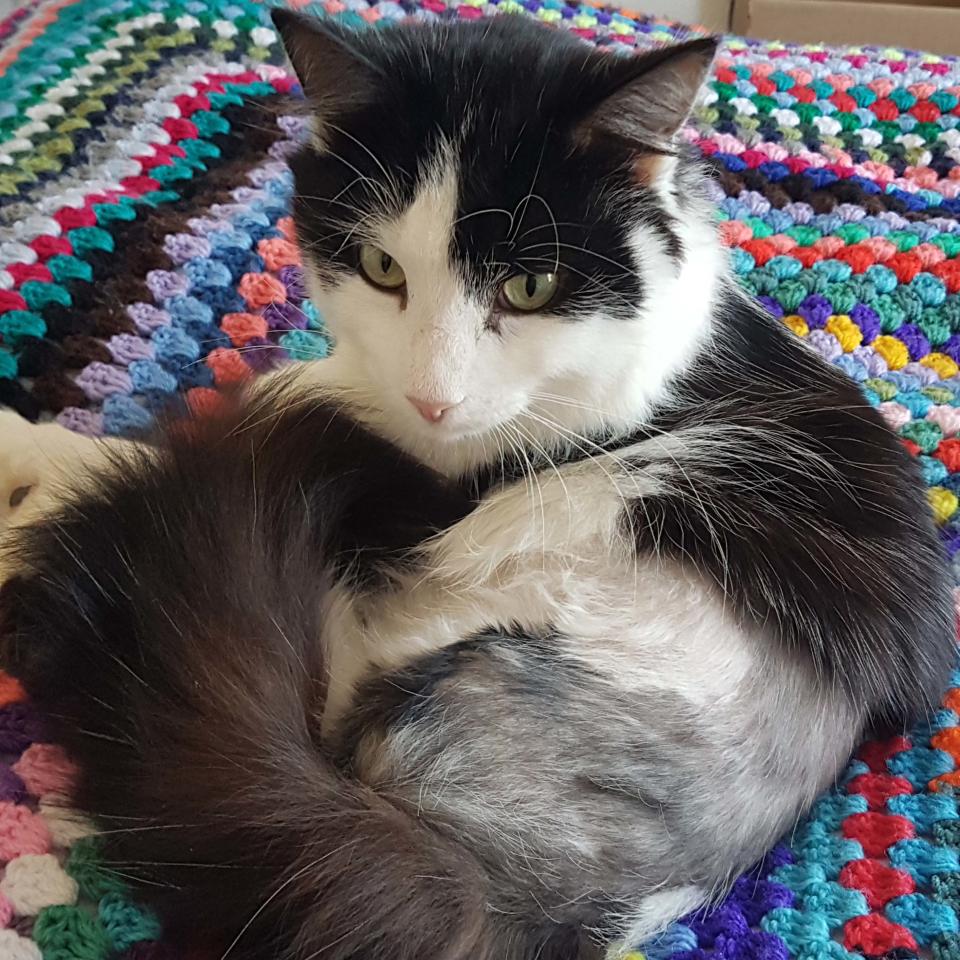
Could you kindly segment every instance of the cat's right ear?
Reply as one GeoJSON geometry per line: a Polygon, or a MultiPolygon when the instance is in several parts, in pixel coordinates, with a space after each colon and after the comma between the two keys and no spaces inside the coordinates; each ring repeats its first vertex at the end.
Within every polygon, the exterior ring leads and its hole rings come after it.
{"type": "Polygon", "coordinates": [[[282,40],[288,57],[319,123],[317,129],[322,130],[323,121],[342,115],[373,101],[379,72],[353,45],[350,31],[331,22],[307,16],[282,8],[274,8],[271,15],[273,23],[282,40]]]}

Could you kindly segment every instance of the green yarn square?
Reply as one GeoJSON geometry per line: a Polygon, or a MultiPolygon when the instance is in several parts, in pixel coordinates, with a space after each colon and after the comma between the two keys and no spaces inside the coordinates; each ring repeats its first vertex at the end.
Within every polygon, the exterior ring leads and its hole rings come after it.
{"type": "Polygon", "coordinates": [[[870,232],[864,227],[858,224],[850,223],[842,226],[835,231],[835,235],[844,241],[844,243],[849,245],[858,243],[866,239],[870,236],[870,232]]]}
{"type": "Polygon", "coordinates": [[[60,283],[76,280],[91,281],[93,277],[92,267],[84,261],[76,257],[68,255],[56,255],[48,260],[46,264],[55,280],[60,283]]]}
{"type": "Polygon", "coordinates": [[[934,960],[960,960],[960,935],[953,933],[943,933],[934,937],[931,943],[931,953],[934,960]]]}
{"type": "Polygon", "coordinates": [[[40,338],[44,336],[47,328],[42,316],[31,311],[19,310],[13,310],[0,315],[0,336],[6,344],[15,346],[24,336],[40,338]]]}
{"type": "Polygon", "coordinates": [[[92,917],[79,907],[60,905],[46,908],[40,912],[32,931],[32,936],[42,952],[43,960],[106,960],[112,949],[111,942],[98,918],[92,917]]]}
{"type": "Polygon", "coordinates": [[[911,250],[921,242],[917,234],[910,231],[900,230],[894,230],[886,235],[886,239],[895,244],[899,252],[906,252],[911,250]]]}
{"type": "Polygon", "coordinates": [[[228,93],[210,92],[207,96],[212,108],[219,111],[224,109],[229,106],[242,106],[243,102],[243,98],[236,94],[232,93],[228,93]]]}
{"type": "Polygon", "coordinates": [[[160,939],[161,927],[155,915],[131,902],[119,893],[110,893],[101,899],[98,909],[99,918],[115,950],[121,952],[140,942],[160,939]]]}
{"type": "Polygon", "coordinates": [[[870,378],[865,381],[865,385],[878,395],[881,401],[890,401],[896,396],[898,389],[896,385],[888,381],[878,378],[870,378]]]}
{"type": "Polygon", "coordinates": [[[960,256],[960,234],[940,234],[930,241],[938,247],[950,258],[960,256]]]}
{"type": "Polygon", "coordinates": [[[21,165],[24,170],[29,172],[34,175],[33,179],[36,179],[35,175],[42,173],[55,173],[61,170],[63,165],[60,160],[41,154],[34,154],[23,161],[21,165]]]}
{"type": "Polygon", "coordinates": [[[54,304],[66,307],[71,305],[72,299],[67,289],[59,284],[39,281],[27,281],[21,285],[20,292],[28,306],[32,310],[42,310],[46,307],[54,304]]]}
{"type": "MultiPolygon", "coordinates": [[[[960,820],[944,820],[934,824],[932,828],[932,836],[936,843],[951,848],[960,847],[960,820]]],[[[951,884],[956,887],[954,893],[960,907],[960,874],[943,874],[934,879],[941,880],[941,884],[951,884]]]]}
{"type": "Polygon", "coordinates": [[[847,113],[839,111],[832,115],[839,123],[843,131],[848,132],[852,132],[862,128],[862,122],[857,114],[847,113]]]}
{"type": "Polygon", "coordinates": [[[939,307],[928,307],[923,310],[918,324],[934,348],[939,347],[946,343],[951,334],[951,326],[948,318],[939,307]]]}
{"type": "Polygon", "coordinates": [[[823,236],[822,231],[814,227],[803,225],[797,225],[786,230],[786,235],[796,241],[799,246],[806,247],[811,246],[823,236]]]}
{"type": "Polygon", "coordinates": [[[921,420],[915,420],[904,425],[900,431],[901,436],[916,443],[923,453],[932,454],[944,437],[939,426],[931,421],[921,420]]]}
{"type": "Polygon", "coordinates": [[[12,379],[16,377],[18,372],[18,367],[16,359],[8,350],[0,346],[0,378],[7,379],[12,379]]]}
{"type": "Polygon", "coordinates": [[[82,838],[75,843],[70,851],[65,868],[67,873],[77,882],[80,892],[83,897],[92,901],[97,901],[110,894],[121,894],[126,888],[124,882],[113,873],[107,870],[101,865],[97,842],[91,838],[82,838]]]}
{"type": "Polygon", "coordinates": [[[210,111],[201,110],[195,112],[190,119],[196,126],[201,136],[209,138],[219,134],[224,134],[230,132],[230,125],[227,120],[217,113],[210,111]]]}
{"type": "Polygon", "coordinates": [[[177,160],[170,164],[154,167],[150,172],[152,177],[161,184],[165,186],[181,180],[187,180],[192,178],[193,174],[193,169],[187,164],[179,160],[177,160]]]}
{"type": "Polygon", "coordinates": [[[180,199],[180,195],[172,190],[156,190],[143,195],[140,199],[140,202],[152,207],[156,207],[166,203],[171,203],[176,202],[180,199]]]}
{"type": "Polygon", "coordinates": [[[897,86],[889,95],[889,99],[896,104],[901,111],[907,111],[915,105],[917,101],[917,97],[906,88],[897,86]]]}
{"type": "Polygon", "coordinates": [[[266,97],[275,96],[276,92],[270,84],[264,81],[256,81],[248,83],[224,83],[224,89],[228,92],[233,92],[247,98],[258,97],[266,97]]]}
{"type": "Polygon", "coordinates": [[[201,165],[204,160],[219,158],[221,154],[220,149],[214,144],[202,139],[183,140],[179,144],[184,151],[186,161],[193,165],[201,165]]]}
{"type": "MultiPolygon", "coordinates": [[[[136,218],[136,211],[129,202],[125,203],[122,202],[113,204],[109,203],[91,205],[98,223],[103,224],[119,221],[129,222],[136,218]]],[[[128,200],[125,196],[122,200],[128,200]]]]}
{"type": "Polygon", "coordinates": [[[80,227],[68,231],[67,236],[76,254],[81,255],[97,250],[113,253],[115,246],[112,235],[98,227],[80,227]]]}
{"type": "Polygon", "coordinates": [[[279,343],[290,355],[292,359],[303,361],[325,358],[329,351],[329,344],[324,336],[304,330],[295,330],[285,334],[280,338],[279,343]]]}

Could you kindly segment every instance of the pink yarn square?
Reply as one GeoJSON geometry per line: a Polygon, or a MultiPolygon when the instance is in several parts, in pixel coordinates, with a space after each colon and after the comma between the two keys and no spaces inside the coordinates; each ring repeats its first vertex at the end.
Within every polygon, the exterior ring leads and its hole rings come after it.
{"type": "Polygon", "coordinates": [[[71,791],[75,778],[76,770],[61,748],[52,744],[35,743],[29,746],[12,768],[20,776],[30,793],[39,798],[51,793],[66,795],[71,791]]]}
{"type": "Polygon", "coordinates": [[[43,819],[38,815],[33,813],[26,807],[7,802],[0,802],[0,861],[6,862],[24,854],[43,854],[50,850],[52,840],[49,829],[43,819]]]}

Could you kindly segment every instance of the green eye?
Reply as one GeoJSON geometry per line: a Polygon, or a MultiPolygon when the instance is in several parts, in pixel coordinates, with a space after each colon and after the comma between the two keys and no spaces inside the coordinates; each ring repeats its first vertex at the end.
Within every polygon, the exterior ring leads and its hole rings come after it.
{"type": "Polygon", "coordinates": [[[552,300],[558,288],[558,276],[554,273],[545,273],[537,274],[528,273],[516,275],[507,280],[501,289],[501,298],[505,305],[517,311],[532,312],[542,308],[552,300]]]}
{"type": "Polygon", "coordinates": [[[375,286],[390,290],[396,290],[404,286],[406,279],[404,271],[400,266],[391,256],[381,249],[368,244],[364,244],[360,246],[359,257],[359,264],[361,272],[368,281],[375,286]]]}

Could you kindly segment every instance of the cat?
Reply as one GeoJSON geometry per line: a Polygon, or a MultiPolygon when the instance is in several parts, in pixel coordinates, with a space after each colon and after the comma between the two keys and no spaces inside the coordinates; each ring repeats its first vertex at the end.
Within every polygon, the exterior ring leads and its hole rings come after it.
{"type": "Polygon", "coordinates": [[[635,944],[717,896],[793,825],[870,731],[903,731],[937,700],[953,662],[952,609],[945,563],[915,464],[857,389],[736,289],[706,198],[704,171],[679,138],[715,54],[710,38],[626,57],[598,50],[565,33],[506,15],[479,23],[415,24],[357,33],[278,9],[273,15],[312,113],[311,135],[296,158],[294,215],[310,290],[337,343],[330,359],[295,365],[226,399],[219,414],[165,426],[150,444],[116,448],[14,420],[0,421],[0,474],[9,503],[1,662],[20,677],[81,769],[74,802],[101,826],[104,856],[160,911],[172,942],[209,948],[212,957],[353,960],[594,960],[608,943],[635,944]]]}

